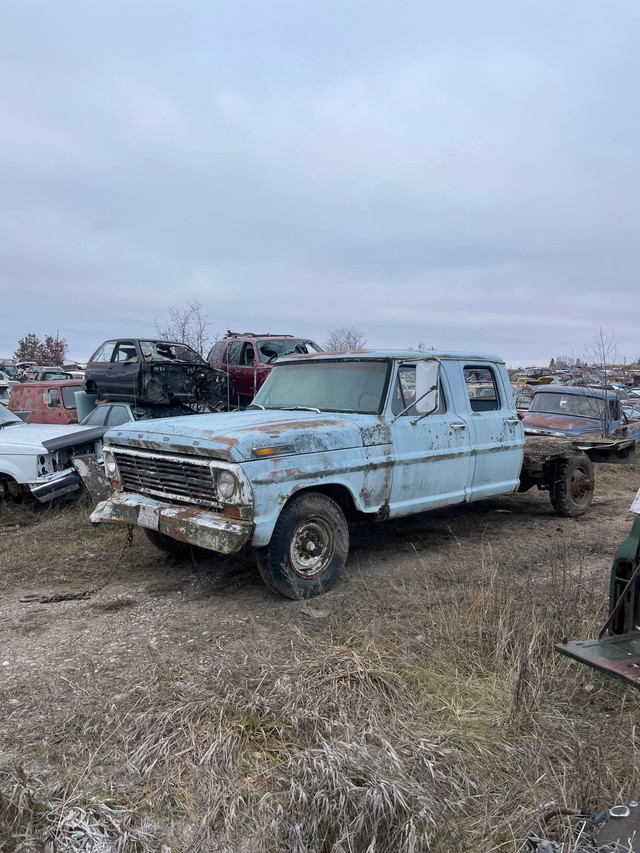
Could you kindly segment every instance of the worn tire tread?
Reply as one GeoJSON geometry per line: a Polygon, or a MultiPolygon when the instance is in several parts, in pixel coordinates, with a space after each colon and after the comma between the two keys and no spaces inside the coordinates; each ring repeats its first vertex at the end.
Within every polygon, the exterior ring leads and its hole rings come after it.
{"type": "Polygon", "coordinates": [[[572,474],[576,469],[582,467],[589,479],[593,480],[594,476],[593,464],[587,455],[580,455],[558,461],[555,466],[554,480],[550,495],[552,504],[557,514],[564,517],[578,517],[586,513],[592,501],[593,495],[593,489],[587,492],[588,497],[582,503],[576,503],[571,493],[571,487],[570,483],[572,474]]]}
{"type": "Polygon", "coordinates": [[[291,499],[281,512],[276,523],[269,545],[257,550],[257,563],[259,572],[266,585],[271,589],[291,599],[302,599],[312,597],[326,592],[337,582],[347,557],[349,545],[349,534],[347,522],[339,505],[329,497],[319,492],[307,492],[291,499]],[[291,532],[306,516],[319,515],[329,516],[334,526],[335,544],[335,553],[331,564],[322,576],[307,581],[297,577],[291,568],[286,566],[286,547],[291,532]]]}

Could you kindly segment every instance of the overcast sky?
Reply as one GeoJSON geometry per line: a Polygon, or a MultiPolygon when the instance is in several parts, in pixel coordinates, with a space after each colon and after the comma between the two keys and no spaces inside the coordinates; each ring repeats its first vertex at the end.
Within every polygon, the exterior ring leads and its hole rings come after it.
{"type": "Polygon", "coordinates": [[[635,0],[393,0],[55,0],[0,0],[0,356],[10,355],[26,332],[65,336],[70,356],[84,361],[107,337],[150,335],[169,307],[199,299],[210,317],[213,334],[230,329],[299,334],[324,342],[330,328],[348,324],[364,331],[369,345],[383,347],[427,346],[498,353],[514,366],[545,362],[561,353],[581,356],[600,326],[615,335],[621,355],[631,359],[640,354],[640,4],[635,0]]]}

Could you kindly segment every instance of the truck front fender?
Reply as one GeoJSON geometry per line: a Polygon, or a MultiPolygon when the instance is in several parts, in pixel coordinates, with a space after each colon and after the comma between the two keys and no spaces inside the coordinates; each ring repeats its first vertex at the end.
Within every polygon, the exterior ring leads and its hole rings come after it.
{"type": "Polygon", "coordinates": [[[332,488],[342,489],[349,495],[355,510],[372,516],[384,510],[390,499],[393,459],[391,446],[376,446],[313,454],[298,460],[294,457],[262,463],[254,463],[246,468],[253,487],[254,501],[254,533],[252,543],[255,547],[264,547],[269,543],[278,517],[282,509],[292,496],[301,491],[326,491],[332,488]]]}

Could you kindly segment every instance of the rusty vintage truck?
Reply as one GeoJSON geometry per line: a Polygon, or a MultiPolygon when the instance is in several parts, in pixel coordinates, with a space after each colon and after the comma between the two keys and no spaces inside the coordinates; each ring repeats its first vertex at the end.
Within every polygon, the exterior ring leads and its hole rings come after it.
{"type": "Polygon", "coordinates": [[[640,421],[636,416],[636,410],[631,406],[626,409],[616,390],[583,386],[544,385],[536,388],[529,408],[523,419],[524,435],[543,435],[560,437],[581,438],[595,437],[640,439],[640,421]]]}
{"type": "Polygon", "coordinates": [[[267,584],[291,598],[320,594],[334,585],[346,560],[349,546],[348,520],[383,520],[537,487],[548,491],[555,510],[564,516],[579,516],[589,508],[594,491],[594,461],[625,462],[635,451],[634,440],[575,440],[540,437],[525,440],[504,362],[498,357],[478,354],[362,351],[293,356],[279,360],[247,410],[125,424],[108,431],[104,451],[105,469],[114,489],[112,497],[98,504],[91,517],[93,522],[116,522],[143,527],[152,544],[168,552],[180,552],[193,545],[228,554],[249,545],[255,549],[260,571],[267,584]],[[470,395],[468,388],[481,378],[485,391],[482,396],[470,395]]]}

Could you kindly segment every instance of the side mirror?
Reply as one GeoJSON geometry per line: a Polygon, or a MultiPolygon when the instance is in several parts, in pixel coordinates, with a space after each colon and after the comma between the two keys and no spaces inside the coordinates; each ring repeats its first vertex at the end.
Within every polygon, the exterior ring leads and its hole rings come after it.
{"type": "Polygon", "coordinates": [[[427,415],[436,411],[439,404],[438,397],[440,365],[438,361],[431,359],[432,360],[419,361],[416,366],[416,398],[415,407],[416,411],[422,415],[427,415]]]}

